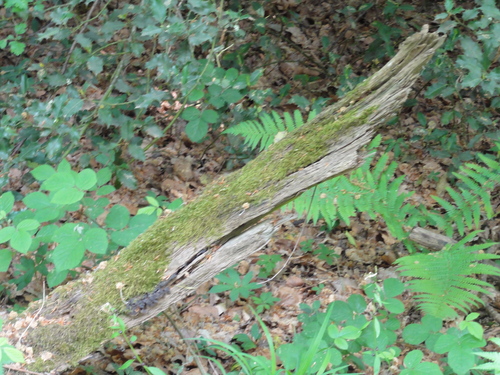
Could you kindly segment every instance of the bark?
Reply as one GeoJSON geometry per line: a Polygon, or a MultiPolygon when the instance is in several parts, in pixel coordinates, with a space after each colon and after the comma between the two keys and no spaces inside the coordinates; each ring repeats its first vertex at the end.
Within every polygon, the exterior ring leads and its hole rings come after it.
{"type": "Polygon", "coordinates": [[[73,365],[98,347],[110,336],[109,315],[112,308],[124,319],[129,327],[139,324],[161,312],[190,293],[198,286],[218,273],[264,246],[279,223],[261,221],[263,217],[312,186],[359,166],[363,159],[360,149],[370,141],[376,129],[397,113],[422,69],[445,39],[424,29],[409,38],[400,47],[398,54],[385,66],[335,104],[329,107],[313,120],[275,144],[242,169],[213,183],[196,199],[166,218],[162,218],[109,262],[100,265],[96,271],[53,291],[44,302],[34,303],[24,315],[4,326],[3,333],[11,338],[19,331],[18,327],[31,324],[27,334],[21,338],[22,347],[31,363],[28,368],[38,371],[60,370],[68,364],[73,365]],[[52,358],[44,362],[41,354],[52,358]]]}

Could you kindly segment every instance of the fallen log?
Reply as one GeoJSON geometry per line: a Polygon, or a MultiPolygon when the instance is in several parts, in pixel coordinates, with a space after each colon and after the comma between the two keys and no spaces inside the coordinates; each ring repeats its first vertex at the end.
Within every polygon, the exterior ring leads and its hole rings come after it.
{"type": "Polygon", "coordinates": [[[261,221],[264,217],[312,186],[359,166],[363,159],[360,149],[370,141],[377,127],[381,126],[401,108],[421,70],[444,41],[444,37],[431,33],[424,27],[421,32],[410,37],[401,45],[398,53],[384,67],[314,119],[276,143],[243,168],[211,184],[197,199],[165,218],[159,220],[110,261],[101,264],[97,270],[55,290],[44,301],[34,302],[25,313],[14,321],[4,325],[2,336],[21,339],[18,346],[27,356],[29,370],[58,372],[68,365],[74,365],[110,337],[110,311],[120,314],[129,327],[142,323],[185,297],[196,287],[259,249],[270,239],[275,227],[270,221],[261,221]],[[20,327],[29,327],[25,336],[20,327]]]}

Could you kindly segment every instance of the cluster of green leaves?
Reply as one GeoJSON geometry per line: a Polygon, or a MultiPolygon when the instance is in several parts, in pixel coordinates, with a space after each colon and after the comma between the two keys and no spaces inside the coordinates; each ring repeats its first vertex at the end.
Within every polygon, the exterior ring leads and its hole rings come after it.
{"type": "Polygon", "coordinates": [[[415,298],[420,302],[419,306],[425,313],[440,317],[457,317],[454,307],[466,314],[471,305],[476,306],[482,305],[482,301],[474,292],[485,293],[490,284],[473,276],[478,275],[492,275],[499,276],[500,272],[497,267],[480,262],[487,259],[499,259],[500,256],[481,252],[492,245],[492,243],[480,244],[466,247],[466,243],[474,239],[478,232],[472,232],[457,243],[448,245],[440,251],[426,254],[415,254],[396,260],[402,275],[415,278],[409,282],[409,288],[413,291],[419,293],[415,298]]]}
{"type": "MultiPolygon", "coordinates": [[[[117,204],[110,207],[110,201],[106,196],[116,189],[110,184],[111,172],[107,167],[95,172],[91,169],[84,169],[79,172],[73,171],[67,161],[63,160],[56,169],[48,165],[40,165],[30,173],[41,183],[40,190],[30,193],[24,197],[7,192],[0,196],[0,243],[8,243],[9,248],[0,250],[0,271],[4,272],[9,269],[12,259],[16,259],[14,277],[10,282],[16,284],[20,290],[29,283],[37,271],[46,277],[50,287],[56,286],[65,280],[71,270],[81,265],[86,256],[92,256],[100,259],[127,245],[152,224],[162,212],[165,205],[159,198],[147,197],[150,206],[142,208],[138,215],[132,216],[125,206],[117,204]],[[22,210],[14,210],[15,200],[22,201],[26,208],[22,210]],[[97,219],[105,215],[102,225],[97,219]],[[79,220],[72,219],[73,215],[79,216],[79,220]]],[[[179,200],[165,207],[173,210],[179,207],[179,200]]]]}
{"type": "MultiPolygon", "coordinates": [[[[393,178],[398,165],[392,161],[388,166],[389,154],[384,152],[372,168],[374,154],[367,158],[366,162],[349,175],[336,177],[308,190],[285,207],[306,214],[306,219],[315,223],[320,219],[324,219],[328,226],[332,227],[343,221],[346,225],[350,225],[350,218],[361,212],[367,213],[370,218],[384,220],[391,235],[402,241],[413,254],[417,247],[408,238],[407,227],[434,225],[451,236],[457,231],[462,237],[467,230],[479,228],[481,218],[491,219],[496,213],[491,203],[490,193],[500,181],[500,163],[489,156],[479,154],[478,158],[485,166],[470,163],[461,167],[461,173],[454,174],[459,182],[458,190],[447,187],[452,203],[440,197],[433,197],[443,209],[429,210],[421,206],[415,206],[405,202],[414,192],[401,192],[404,176],[393,178]]],[[[497,256],[475,254],[477,250],[491,247],[492,243],[476,245],[471,247],[464,246],[473,238],[469,235],[448,250],[433,255],[441,259],[443,264],[461,264],[465,267],[457,267],[444,272],[445,266],[430,267],[428,262],[421,261],[420,256],[430,261],[431,258],[415,254],[400,260],[406,275],[421,278],[410,284],[413,290],[422,294],[417,298],[423,310],[443,317],[456,316],[452,307],[463,310],[478,301],[473,292],[479,291],[485,293],[488,284],[471,278],[472,273],[495,275],[499,273],[492,267],[484,267],[477,262],[484,259],[497,259],[497,256]],[[447,291],[447,298],[441,298],[443,291],[447,291]],[[475,264],[474,268],[466,268],[471,264],[475,264]],[[433,284],[437,279],[441,282],[433,284]]],[[[236,127],[234,133],[245,137],[250,147],[256,148],[260,142],[261,148],[269,147],[281,132],[290,131],[303,124],[300,114],[296,111],[293,119],[291,115],[284,116],[284,121],[275,113],[271,116],[261,116],[261,123],[248,122],[236,127]]],[[[318,250],[321,257],[329,262],[333,261],[330,249],[318,250]]],[[[381,137],[377,136],[368,146],[368,150],[372,150],[380,145],[381,137]]]]}
{"type": "MultiPolygon", "coordinates": [[[[268,148],[269,146],[283,138],[288,133],[305,124],[301,111],[297,110],[292,115],[286,111],[283,115],[283,119],[277,112],[272,111],[271,114],[263,113],[259,116],[259,120],[249,120],[232,127],[225,131],[226,134],[238,135],[243,137],[246,145],[252,149],[257,149],[258,145],[261,151],[268,148]]],[[[316,115],[315,110],[309,113],[307,121],[312,120],[316,115]]]]}
{"type": "MultiPolygon", "coordinates": [[[[498,214],[495,210],[491,202],[491,193],[496,186],[500,185],[500,163],[487,155],[477,154],[477,157],[484,165],[468,163],[460,167],[460,173],[453,173],[457,180],[458,187],[456,190],[448,186],[446,189],[452,201],[448,201],[440,197],[432,196],[441,206],[445,210],[445,214],[429,213],[429,221],[434,225],[445,231],[448,236],[452,236],[456,229],[461,236],[465,234],[467,230],[480,229],[482,219],[491,219],[498,214]]],[[[500,144],[496,144],[498,148],[500,144]]]]}
{"type": "MultiPolygon", "coordinates": [[[[92,151],[80,159],[81,167],[86,169],[91,159],[110,169],[120,182],[129,188],[135,188],[135,181],[126,162],[130,157],[144,161],[144,139],[160,138],[180,116],[187,121],[186,133],[192,141],[203,141],[211,128],[252,117],[253,109],[246,109],[239,103],[247,96],[258,106],[264,102],[270,92],[251,89],[262,74],[261,69],[250,73],[232,67],[224,58],[225,45],[218,44],[222,34],[228,42],[246,35],[237,22],[247,17],[240,12],[228,10],[212,1],[197,0],[165,2],[146,0],[140,4],[121,2],[88,3],[84,0],[75,0],[64,4],[56,1],[40,2],[6,0],[6,13],[0,25],[9,35],[0,42],[0,48],[9,48],[15,55],[0,67],[0,98],[10,98],[0,101],[0,158],[9,161],[2,166],[5,170],[24,162],[55,165],[66,155],[80,148],[80,140],[84,137],[91,141],[92,151]],[[164,101],[170,102],[170,109],[159,124],[148,110],[164,101]],[[32,53],[33,49],[58,50],[58,58],[46,53],[37,60],[32,53]]],[[[0,177],[0,187],[7,183],[6,177],[0,177]]]]}
{"type": "MultiPolygon", "coordinates": [[[[441,23],[439,31],[448,34],[448,39],[422,74],[424,79],[432,83],[425,92],[425,97],[432,100],[438,96],[454,102],[453,108],[442,113],[440,123],[450,129],[429,126],[424,134],[416,135],[414,139],[422,139],[432,145],[439,146],[429,151],[434,155],[440,157],[452,157],[457,170],[463,161],[472,160],[470,151],[484,136],[498,142],[500,137],[495,127],[494,113],[500,106],[500,70],[496,64],[498,49],[500,45],[500,9],[494,0],[476,0],[476,7],[468,9],[455,5],[453,0],[445,0],[445,12],[437,15],[436,20],[441,23]],[[460,139],[467,138],[467,144],[464,151],[460,139]]],[[[427,126],[426,117],[422,114],[421,124],[427,126]]]]}
{"type": "MultiPolygon", "coordinates": [[[[403,313],[405,308],[402,302],[397,298],[405,289],[404,283],[396,279],[386,279],[381,285],[377,283],[368,284],[365,288],[365,293],[374,305],[374,309],[369,309],[364,297],[358,294],[351,295],[346,301],[335,301],[328,306],[325,313],[320,311],[320,301],[315,301],[312,306],[301,304],[304,314],[298,315],[302,325],[302,331],[294,336],[292,342],[275,348],[273,342],[269,340],[270,358],[256,357],[242,351],[239,346],[203,339],[201,341],[212,344],[204,349],[208,352],[215,349],[221,350],[235,359],[244,374],[339,374],[352,365],[364,372],[371,370],[375,374],[379,374],[383,368],[391,367],[391,371],[406,375],[427,373],[436,375],[446,373],[465,374],[474,369],[499,370],[498,362],[484,362],[481,357],[494,361],[498,359],[497,353],[482,352],[480,348],[487,345],[483,337],[484,331],[481,325],[474,320],[480,315],[476,313],[470,314],[456,327],[443,329],[443,320],[432,315],[425,316],[421,323],[409,324],[401,331],[401,322],[397,315],[403,313]],[[423,361],[423,349],[438,354],[439,363],[423,361]],[[414,349],[402,356],[400,345],[395,345],[400,341],[412,345],[414,349]],[[283,368],[278,367],[274,361],[279,356],[283,368]],[[401,364],[396,369],[393,364],[397,358],[401,364]]],[[[254,348],[253,341],[260,339],[260,334],[252,329],[252,336],[240,337],[238,341],[246,343],[246,351],[254,348]]],[[[259,325],[267,338],[269,331],[257,315],[259,325]]],[[[220,365],[221,372],[226,373],[220,365]]]]}

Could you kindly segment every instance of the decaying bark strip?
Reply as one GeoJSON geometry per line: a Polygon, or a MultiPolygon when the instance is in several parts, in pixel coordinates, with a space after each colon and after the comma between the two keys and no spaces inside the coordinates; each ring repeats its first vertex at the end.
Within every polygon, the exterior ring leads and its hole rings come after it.
{"type": "Polygon", "coordinates": [[[421,70],[445,39],[424,29],[410,37],[401,45],[398,53],[388,64],[314,119],[273,145],[245,167],[213,183],[196,199],[178,211],[159,221],[106,264],[102,264],[96,271],[55,290],[44,303],[36,303],[16,321],[5,325],[2,333],[11,338],[21,329],[17,327],[31,323],[28,333],[20,341],[30,363],[29,368],[38,371],[57,370],[67,364],[73,364],[98,347],[110,336],[109,315],[111,307],[125,319],[129,327],[143,322],[181,299],[203,282],[262,247],[269,239],[274,229],[272,222],[261,222],[262,218],[310,187],[358,166],[363,161],[358,151],[371,140],[375,130],[398,111],[408,95],[421,70]],[[163,287],[165,280],[173,281],[168,294],[163,287]]]}

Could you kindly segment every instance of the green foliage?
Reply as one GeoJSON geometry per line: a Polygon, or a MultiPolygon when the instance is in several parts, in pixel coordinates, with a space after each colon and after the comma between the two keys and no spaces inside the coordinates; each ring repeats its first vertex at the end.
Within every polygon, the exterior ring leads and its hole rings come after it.
{"type": "MultiPolygon", "coordinates": [[[[283,138],[286,134],[303,125],[304,123],[302,115],[297,109],[293,114],[293,116],[286,112],[284,113],[283,118],[276,112],[271,112],[271,115],[264,113],[259,116],[260,121],[252,120],[244,122],[232,127],[225,131],[226,134],[230,134],[243,136],[246,144],[252,149],[256,149],[260,143],[260,151],[268,148],[269,146],[283,138]]],[[[315,117],[315,111],[309,113],[307,121],[309,121],[315,117]]]]}
{"type": "Polygon", "coordinates": [[[431,147],[431,155],[439,157],[452,157],[454,166],[458,168],[463,162],[470,159],[468,152],[485,136],[490,139],[498,141],[499,136],[495,128],[495,113],[500,104],[498,96],[500,92],[500,71],[496,63],[498,49],[500,45],[500,10],[495,0],[478,0],[475,7],[468,9],[455,5],[454,0],[445,0],[445,12],[437,15],[435,20],[441,23],[439,31],[447,34],[448,38],[431,62],[426,68],[422,75],[425,80],[432,83],[426,90],[425,95],[427,99],[441,97],[453,101],[453,108],[443,112],[440,121],[445,128],[428,129],[425,133],[413,138],[422,139],[432,145],[438,144],[436,148],[431,147]],[[458,141],[458,137],[467,139],[466,152],[458,141]],[[486,102],[491,104],[481,105],[486,102]]]}
{"type": "MultiPolygon", "coordinates": [[[[7,338],[3,337],[0,337],[0,375],[3,375],[4,371],[3,365],[13,363],[24,363],[23,353],[15,348],[15,347],[9,344],[7,338]]],[[[3,322],[0,318],[0,331],[2,330],[3,322]]]]}
{"type": "Polygon", "coordinates": [[[266,278],[270,276],[273,272],[274,268],[275,268],[277,263],[282,260],[281,256],[277,254],[272,254],[270,255],[264,254],[259,256],[259,261],[258,259],[257,264],[261,266],[260,270],[259,271],[258,277],[262,278],[266,278]]]}
{"type": "Polygon", "coordinates": [[[63,160],[56,169],[46,164],[36,167],[31,173],[34,178],[40,182],[40,190],[31,193],[20,199],[27,209],[19,211],[13,211],[16,198],[12,192],[6,192],[0,196],[0,243],[7,243],[9,248],[0,250],[0,271],[6,272],[14,258],[19,260],[15,265],[14,279],[8,282],[17,284],[19,290],[23,288],[31,281],[36,271],[47,277],[49,287],[57,286],[64,281],[71,270],[81,265],[85,257],[94,257],[98,260],[102,259],[122,247],[126,246],[153,223],[161,212],[160,203],[171,209],[176,209],[182,202],[177,201],[167,205],[161,198],[148,197],[152,206],[143,208],[143,212],[132,217],[126,207],[118,204],[108,209],[111,201],[105,197],[116,189],[110,184],[111,173],[107,167],[96,172],[88,168],[75,173],[67,161],[63,160]],[[98,225],[98,219],[104,215],[104,225],[98,225]],[[80,218],[77,222],[72,218],[76,215],[80,218]],[[14,257],[15,252],[19,253],[19,257],[14,257]],[[55,267],[48,267],[52,263],[55,267]]]}
{"type": "Polygon", "coordinates": [[[482,304],[481,300],[475,293],[487,293],[486,287],[492,286],[488,283],[472,276],[477,275],[500,275],[500,271],[493,266],[479,262],[486,259],[499,259],[500,257],[492,254],[478,252],[491,246],[491,243],[466,246],[467,242],[471,241],[477,235],[477,231],[471,233],[455,244],[445,247],[442,251],[425,254],[416,254],[398,259],[396,263],[400,265],[401,275],[416,278],[409,282],[410,289],[419,294],[414,298],[420,303],[419,308],[426,313],[440,317],[456,317],[455,307],[465,313],[469,306],[482,304]]]}
{"type": "Polygon", "coordinates": [[[261,294],[261,295],[257,297],[256,296],[250,297],[252,298],[252,302],[256,305],[256,312],[259,314],[269,309],[277,302],[281,300],[278,298],[273,297],[272,293],[270,292],[266,292],[261,294]]]}
{"type": "Polygon", "coordinates": [[[230,291],[229,297],[233,301],[237,300],[240,297],[247,298],[255,292],[252,291],[261,287],[261,285],[251,281],[253,277],[252,271],[248,273],[242,278],[237,271],[233,268],[230,269],[215,276],[220,280],[220,284],[214,286],[210,289],[209,293],[219,293],[223,292],[230,291]]]}
{"type": "Polygon", "coordinates": [[[300,243],[303,252],[311,252],[315,255],[321,260],[325,261],[328,265],[332,265],[335,261],[336,258],[339,258],[339,255],[335,254],[332,249],[325,245],[320,243],[316,247],[314,244],[314,240],[310,239],[300,243]]]}
{"type": "MultiPolygon", "coordinates": [[[[385,221],[391,234],[399,239],[405,239],[407,235],[404,226],[415,225],[424,219],[417,208],[410,204],[404,204],[405,200],[413,193],[399,193],[401,186],[404,181],[404,176],[391,180],[398,163],[393,162],[387,165],[389,154],[385,153],[380,158],[374,167],[370,167],[374,155],[368,158],[366,162],[347,177],[343,176],[336,177],[318,185],[315,189],[308,190],[290,204],[287,208],[293,208],[300,213],[307,213],[307,220],[312,220],[315,224],[321,217],[332,228],[340,219],[350,226],[350,218],[354,216],[359,212],[365,212],[373,219],[380,217],[385,221]]],[[[368,148],[376,147],[381,139],[377,136],[368,148]]]]}
{"type": "MultiPolygon", "coordinates": [[[[229,125],[235,119],[242,121],[252,117],[256,109],[243,107],[240,102],[249,96],[258,108],[269,95],[269,91],[251,89],[257,82],[263,71],[246,72],[243,67],[234,68],[223,59],[226,46],[217,42],[223,40],[231,42],[246,35],[238,23],[247,18],[241,11],[226,10],[212,1],[162,2],[149,0],[143,3],[90,3],[80,0],[69,3],[7,0],[5,4],[6,13],[0,22],[5,38],[0,41],[0,48],[8,48],[12,53],[0,69],[0,97],[10,99],[0,101],[0,158],[5,161],[3,171],[21,163],[56,164],[65,156],[81,148],[81,138],[90,141],[91,151],[82,156],[80,162],[84,169],[92,159],[111,170],[120,183],[134,189],[136,184],[127,164],[127,158],[145,159],[144,145],[164,135],[180,116],[187,121],[186,133],[195,143],[205,139],[208,132],[222,123],[229,125]],[[25,55],[34,49],[43,51],[58,50],[57,58],[50,54],[25,55]],[[165,103],[166,113],[155,117],[159,103],[165,103]]],[[[0,186],[6,185],[6,177],[1,177],[0,186]]]]}
{"type": "MultiPolygon", "coordinates": [[[[393,178],[394,174],[397,169],[397,162],[392,162],[388,166],[389,154],[384,152],[372,168],[374,154],[367,158],[366,162],[348,176],[335,177],[307,191],[286,206],[300,213],[306,213],[306,220],[311,220],[315,223],[323,218],[329,227],[333,227],[341,220],[349,226],[350,218],[361,212],[367,213],[371,219],[376,220],[380,218],[384,220],[391,235],[404,242],[411,252],[416,252],[415,245],[409,241],[406,227],[423,226],[427,224],[435,225],[451,237],[455,230],[462,236],[469,230],[479,227],[484,215],[488,220],[497,215],[491,203],[490,193],[500,182],[500,163],[488,156],[479,154],[478,158],[485,166],[469,163],[460,168],[460,173],[453,173],[458,181],[458,190],[448,187],[447,191],[454,201],[449,202],[439,197],[433,197],[442,207],[442,211],[429,211],[422,207],[418,207],[404,202],[414,193],[401,193],[404,176],[393,178]]],[[[472,277],[473,274],[498,275],[496,268],[477,263],[484,259],[497,259],[494,255],[476,254],[476,250],[489,248],[492,244],[483,244],[466,247],[465,243],[472,238],[470,234],[449,249],[429,255],[416,254],[401,259],[400,264],[404,275],[420,278],[410,284],[413,290],[422,294],[416,298],[424,312],[444,317],[456,316],[455,307],[466,313],[469,305],[474,305],[480,300],[471,292],[476,291],[486,292],[485,287],[490,285],[472,277]]],[[[238,133],[253,140],[249,144],[255,148],[260,140],[258,133],[271,124],[283,123],[268,116],[261,128],[254,128],[255,132],[238,133]]],[[[329,264],[333,263],[334,256],[327,248],[319,247],[313,252],[329,264]]],[[[377,136],[368,147],[368,150],[376,148],[380,143],[381,137],[377,136]]],[[[301,244],[304,251],[312,251],[312,241],[301,244]]],[[[269,135],[263,144],[269,146],[272,142],[269,135]]]]}
{"type": "MultiPolygon", "coordinates": [[[[497,375],[500,374],[500,352],[475,352],[475,355],[485,358],[491,361],[472,368],[479,370],[486,370],[493,371],[493,374],[497,375]]],[[[496,345],[500,346],[500,338],[491,338],[490,340],[496,344],[496,345]]]]}
{"type": "Polygon", "coordinates": [[[451,236],[456,227],[460,235],[464,235],[467,230],[479,229],[482,218],[491,219],[497,214],[494,209],[491,202],[490,193],[496,186],[500,184],[500,163],[485,155],[479,154],[477,156],[486,166],[469,163],[459,168],[461,173],[452,173],[458,180],[458,191],[448,186],[446,190],[452,199],[451,203],[441,197],[432,196],[446,211],[444,215],[433,213],[429,213],[429,219],[431,223],[438,226],[444,230],[448,236],[451,236]]]}
{"type": "Polygon", "coordinates": [[[128,360],[122,365],[117,369],[119,374],[121,370],[122,371],[128,372],[126,370],[130,369],[130,366],[136,361],[143,365],[148,375],[165,375],[165,373],[160,369],[156,367],[147,366],[143,361],[136,350],[133,344],[138,338],[135,336],[127,337],[126,332],[127,328],[123,320],[115,314],[111,316],[111,320],[112,324],[110,328],[113,332],[110,338],[115,338],[121,336],[134,355],[134,358],[128,360]]]}

